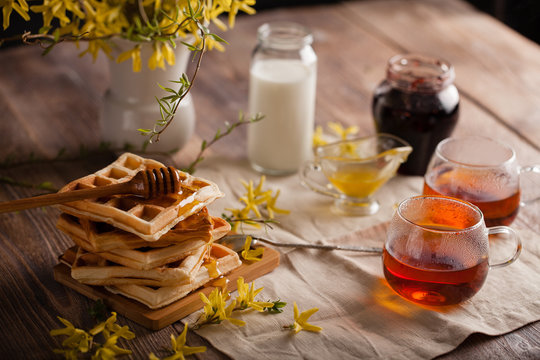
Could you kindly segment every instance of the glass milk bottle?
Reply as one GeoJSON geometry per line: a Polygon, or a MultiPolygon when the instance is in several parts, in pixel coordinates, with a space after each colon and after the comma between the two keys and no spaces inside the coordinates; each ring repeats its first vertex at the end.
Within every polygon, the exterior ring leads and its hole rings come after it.
{"type": "Polygon", "coordinates": [[[311,46],[313,38],[309,30],[299,24],[284,22],[263,24],[258,30],[258,43],[253,53],[250,71],[249,98],[249,110],[251,114],[262,113],[265,117],[261,121],[248,125],[247,152],[251,166],[257,171],[272,175],[285,175],[295,173],[305,161],[312,157],[312,142],[314,123],[317,57],[311,46]]]}

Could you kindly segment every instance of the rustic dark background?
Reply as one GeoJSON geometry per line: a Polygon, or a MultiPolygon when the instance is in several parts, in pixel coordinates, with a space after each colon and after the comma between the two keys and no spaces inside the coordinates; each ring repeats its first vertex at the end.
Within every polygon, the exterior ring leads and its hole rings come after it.
{"type": "MultiPolygon", "coordinates": [[[[493,16],[530,39],[540,44],[540,0],[464,0],[481,10],[493,16]]],[[[337,0],[257,0],[256,8],[259,10],[280,6],[281,7],[334,2],[337,0]]]]}
{"type": "Polygon", "coordinates": [[[492,15],[501,21],[540,45],[540,0],[465,0],[479,9],[487,13],[492,15]]]}

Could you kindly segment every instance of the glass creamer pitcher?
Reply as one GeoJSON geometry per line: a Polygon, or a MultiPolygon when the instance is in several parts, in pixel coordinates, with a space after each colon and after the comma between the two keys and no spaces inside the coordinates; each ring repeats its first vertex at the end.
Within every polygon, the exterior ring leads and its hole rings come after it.
{"type": "Polygon", "coordinates": [[[372,136],[342,141],[317,147],[314,161],[306,163],[300,173],[302,184],[308,188],[321,194],[335,198],[332,210],[340,214],[360,216],[375,214],[378,210],[380,205],[373,196],[387,181],[395,175],[398,167],[406,160],[412,149],[405,141],[395,136],[387,134],[378,134],[372,136]]]}

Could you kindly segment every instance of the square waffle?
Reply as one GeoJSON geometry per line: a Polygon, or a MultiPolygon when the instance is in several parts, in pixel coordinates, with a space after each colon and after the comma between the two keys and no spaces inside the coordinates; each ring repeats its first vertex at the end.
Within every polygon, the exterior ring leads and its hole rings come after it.
{"type": "Polygon", "coordinates": [[[103,285],[132,284],[154,286],[168,286],[191,283],[202,264],[210,247],[205,244],[181,261],[176,261],[148,270],[135,269],[112,262],[95,253],[87,252],[81,248],[78,249],[76,257],[71,269],[71,276],[76,280],[82,283],[90,285],[103,285]]]}
{"type": "MultiPolygon", "coordinates": [[[[143,247],[135,249],[114,249],[107,252],[100,252],[99,255],[107,260],[136,269],[147,270],[167,264],[176,261],[181,260],[195,253],[200,247],[208,244],[208,242],[194,237],[178,243],[174,243],[169,246],[154,248],[149,241],[150,246],[143,247]]],[[[230,231],[230,225],[225,221],[219,218],[215,218],[219,220],[214,223],[216,227],[211,232],[211,241],[216,240],[222,237],[230,231]]]]}
{"type": "Polygon", "coordinates": [[[217,274],[223,275],[240,266],[242,263],[237,253],[226,247],[218,244],[213,244],[210,254],[210,258],[215,260],[216,267],[214,270],[201,266],[190,284],[186,284],[174,286],[154,287],[141,285],[127,284],[110,286],[106,286],[106,289],[113,293],[119,294],[129,298],[137,300],[152,309],[156,309],[167,305],[175,301],[184,297],[193,291],[207,283],[216,277],[215,270],[217,270],[217,274]]]}
{"type": "Polygon", "coordinates": [[[218,239],[227,234],[230,230],[230,225],[224,220],[220,218],[210,216],[205,208],[199,212],[176,224],[170,231],[165,234],[157,241],[149,242],[135,235],[113,227],[109,224],[93,221],[83,218],[79,218],[65,213],[61,214],[57,222],[57,228],[69,235],[77,245],[90,252],[103,252],[118,249],[135,249],[143,247],[150,247],[155,248],[168,246],[172,244],[177,244],[191,240],[199,240],[208,242],[212,239],[218,239]]]}
{"type": "MultiPolygon", "coordinates": [[[[208,241],[203,240],[193,237],[181,242],[172,244],[168,246],[156,248],[152,247],[153,242],[148,242],[150,246],[134,249],[114,249],[107,252],[100,252],[99,255],[108,260],[134,269],[147,270],[167,264],[176,261],[181,260],[196,252],[202,246],[206,245],[208,241]]],[[[226,235],[230,230],[230,225],[224,220],[219,218],[215,218],[214,227],[211,232],[211,241],[216,240],[226,235]]]]}
{"type": "MultiPolygon", "coordinates": [[[[148,200],[132,195],[106,197],[95,199],[88,199],[56,205],[65,213],[99,222],[103,222],[136,235],[147,241],[157,241],[175,225],[181,221],[198,212],[216,199],[223,195],[215,184],[207,180],[195,177],[178,170],[181,181],[181,194],[170,194],[148,200]]],[[[140,170],[149,170],[164,167],[164,165],[154,160],[148,159],[129,153],[124,153],[115,161],[103,169],[95,173],[73,181],[62,188],[59,192],[66,192],[75,190],[92,188],[130,181],[140,170]]]]}

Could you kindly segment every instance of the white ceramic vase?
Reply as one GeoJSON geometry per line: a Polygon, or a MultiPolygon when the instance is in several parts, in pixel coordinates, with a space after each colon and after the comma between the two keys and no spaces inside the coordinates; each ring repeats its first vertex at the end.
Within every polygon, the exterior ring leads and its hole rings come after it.
{"type": "MultiPolygon", "coordinates": [[[[166,69],[157,68],[151,71],[148,67],[148,60],[152,52],[152,46],[144,43],[141,50],[142,68],[140,72],[133,72],[131,59],[118,64],[113,60],[109,61],[110,71],[110,86],[104,97],[100,120],[102,140],[115,148],[123,148],[127,143],[139,151],[147,137],[141,135],[138,129],[152,129],[157,120],[161,119],[159,105],[156,99],[169,95],[157,85],[178,89],[179,84],[170,83],[171,80],[178,80],[186,70],[191,51],[179,42],[174,50],[176,60],[174,65],[170,66],[166,63],[166,69]]],[[[195,124],[195,112],[190,93],[181,102],[173,121],[160,137],[159,141],[148,145],[147,151],[169,152],[175,150],[180,150],[188,141],[194,132],[195,124]]],[[[134,43],[118,38],[114,43],[118,46],[116,55],[133,48],[134,43]]]]}

